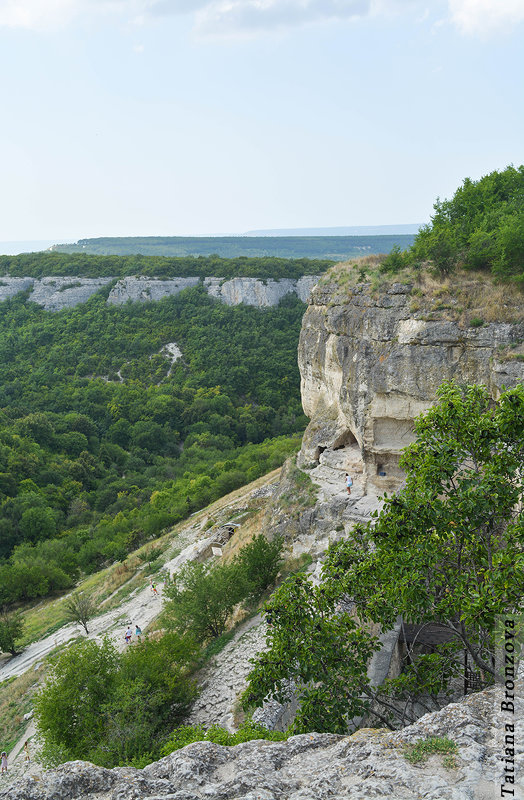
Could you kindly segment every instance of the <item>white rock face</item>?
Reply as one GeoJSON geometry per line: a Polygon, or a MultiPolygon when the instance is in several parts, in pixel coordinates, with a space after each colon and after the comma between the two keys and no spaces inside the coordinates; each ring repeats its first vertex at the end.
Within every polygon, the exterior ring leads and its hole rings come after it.
{"type": "Polygon", "coordinates": [[[445,379],[454,379],[460,383],[479,383],[487,386],[493,398],[497,399],[504,387],[509,388],[524,380],[524,362],[507,356],[524,338],[523,310],[515,309],[515,323],[493,322],[474,328],[424,312],[412,311],[411,285],[394,283],[375,291],[369,284],[361,284],[345,290],[335,285],[316,286],[303,321],[298,350],[302,401],[305,413],[311,420],[305,434],[299,459],[301,465],[319,464],[312,474],[313,479],[331,469],[336,481],[342,481],[345,469],[357,478],[357,486],[367,494],[381,495],[397,489],[405,478],[398,465],[400,452],[414,439],[413,421],[435,401],[437,389],[445,379]],[[340,464],[334,470],[332,462],[334,452],[340,464]]]}
{"type": "MultiPolygon", "coordinates": [[[[208,277],[203,280],[203,284],[209,295],[229,305],[237,305],[242,303],[258,307],[270,307],[278,305],[281,299],[288,294],[295,293],[303,302],[307,302],[312,289],[319,280],[319,276],[304,276],[298,280],[286,279],[266,281],[254,278],[235,278],[228,281],[218,277],[208,277]]],[[[56,311],[74,306],[85,301],[102,287],[116,279],[112,277],[103,278],[45,277],[41,279],[0,277],[0,302],[20,292],[33,288],[30,300],[51,311],[56,311]]],[[[107,303],[121,305],[128,301],[141,302],[157,301],[165,297],[175,295],[187,288],[198,285],[201,281],[198,277],[176,278],[165,280],[140,276],[129,276],[118,281],[109,294],[107,303]]]]}
{"type": "Polygon", "coordinates": [[[43,306],[46,310],[55,311],[74,306],[85,302],[101,288],[115,279],[111,277],[98,278],[54,277],[45,277],[34,281],[32,291],[29,300],[43,306]]]}
{"type": "Polygon", "coordinates": [[[168,280],[163,280],[145,277],[146,276],[129,276],[118,281],[111,291],[108,297],[108,303],[120,305],[125,303],[129,300],[142,302],[157,301],[167,296],[173,296],[185,289],[199,284],[199,278],[176,278],[168,280]]]}
{"type": "Polygon", "coordinates": [[[245,304],[260,307],[276,306],[285,295],[295,293],[305,302],[310,293],[312,287],[318,282],[319,276],[305,276],[297,281],[292,279],[268,280],[262,280],[254,278],[237,278],[226,280],[220,278],[210,277],[204,279],[204,285],[209,294],[229,305],[245,304]]]}
{"type": "Polygon", "coordinates": [[[24,278],[2,277],[0,280],[0,302],[1,302],[33,286],[34,282],[34,278],[24,278]]]}

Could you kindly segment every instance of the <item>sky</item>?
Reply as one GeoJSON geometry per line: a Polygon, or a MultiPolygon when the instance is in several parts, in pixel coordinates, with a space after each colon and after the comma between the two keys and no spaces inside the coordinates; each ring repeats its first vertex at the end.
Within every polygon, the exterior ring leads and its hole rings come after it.
{"type": "Polygon", "coordinates": [[[436,198],[450,197],[465,177],[476,179],[496,169],[524,163],[524,0],[0,0],[0,156],[1,162],[0,241],[27,240],[71,241],[98,236],[234,234],[253,229],[402,224],[429,221],[436,198]]]}

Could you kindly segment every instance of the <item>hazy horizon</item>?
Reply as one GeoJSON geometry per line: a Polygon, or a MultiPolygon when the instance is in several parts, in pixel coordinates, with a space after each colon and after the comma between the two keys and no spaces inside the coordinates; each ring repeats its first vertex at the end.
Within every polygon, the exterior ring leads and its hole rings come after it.
{"type": "Polygon", "coordinates": [[[0,133],[2,160],[2,196],[0,200],[0,242],[48,241],[56,231],[58,241],[164,231],[193,236],[219,232],[313,228],[375,225],[429,219],[436,199],[450,197],[466,176],[472,179],[523,161],[524,107],[520,101],[524,75],[524,2],[517,0],[340,0],[55,0],[0,0],[0,57],[3,69],[2,106],[6,122],[0,133]]]}

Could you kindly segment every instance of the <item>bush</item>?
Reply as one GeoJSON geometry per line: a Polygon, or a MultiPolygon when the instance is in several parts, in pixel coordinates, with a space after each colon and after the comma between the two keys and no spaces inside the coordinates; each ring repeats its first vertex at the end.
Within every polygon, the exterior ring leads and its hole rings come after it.
{"type": "Polygon", "coordinates": [[[173,752],[194,742],[209,741],[225,746],[234,746],[240,743],[254,740],[285,741],[289,736],[288,732],[270,731],[261,725],[249,720],[240,726],[236,733],[231,733],[215,724],[206,730],[202,725],[192,726],[182,726],[176,729],[161,749],[162,756],[166,756],[173,752]]]}
{"type": "Polygon", "coordinates": [[[50,764],[60,760],[84,759],[102,766],[111,767],[138,759],[153,760],[158,756],[158,743],[186,714],[196,694],[195,686],[187,676],[187,670],[195,656],[196,648],[193,640],[170,634],[157,641],[145,639],[120,653],[107,638],[101,646],[87,639],[74,644],[56,658],[45,685],[36,695],[35,710],[39,733],[44,741],[44,749],[50,764]]]}
{"type": "Polygon", "coordinates": [[[237,565],[220,563],[213,566],[192,562],[184,565],[165,592],[170,599],[166,609],[168,618],[173,622],[175,629],[181,632],[191,631],[199,642],[219,636],[224,630],[234,607],[245,595],[245,588],[242,574],[237,565]]]}
{"type": "Polygon", "coordinates": [[[275,537],[270,543],[263,534],[257,534],[250,543],[243,547],[235,560],[244,577],[246,596],[250,601],[256,601],[268,587],[274,584],[282,562],[281,554],[283,546],[282,537],[275,537]]]}

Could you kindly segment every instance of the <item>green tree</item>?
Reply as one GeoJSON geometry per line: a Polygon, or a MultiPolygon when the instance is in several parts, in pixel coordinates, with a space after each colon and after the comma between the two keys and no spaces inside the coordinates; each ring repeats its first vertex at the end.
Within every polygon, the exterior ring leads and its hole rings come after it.
{"type": "Polygon", "coordinates": [[[51,667],[44,686],[36,695],[34,708],[39,731],[49,748],[62,749],[66,759],[88,759],[91,754],[105,738],[106,720],[101,711],[107,701],[113,694],[116,683],[119,656],[115,648],[107,639],[101,646],[92,641],[84,640],[72,645],[59,655],[51,667]]]}
{"type": "Polygon", "coordinates": [[[11,653],[13,655],[17,655],[17,642],[20,638],[23,630],[23,620],[20,613],[10,613],[4,608],[0,614],[0,651],[11,653]]]}
{"type": "Polygon", "coordinates": [[[82,625],[87,635],[89,632],[87,623],[96,614],[96,606],[89,596],[82,592],[76,592],[66,599],[65,604],[66,616],[69,621],[76,622],[82,625]]]}
{"type": "MultiPolygon", "coordinates": [[[[352,536],[330,549],[319,590],[308,585],[289,611],[285,602],[268,608],[271,619],[268,653],[260,655],[251,676],[248,698],[261,702],[265,693],[279,693],[287,678],[295,679],[297,666],[304,657],[293,648],[293,634],[315,635],[310,622],[299,609],[309,596],[329,599],[330,614],[336,601],[350,602],[363,627],[389,630],[400,616],[407,623],[435,624],[448,633],[449,641],[432,654],[418,656],[411,651],[403,675],[371,693],[363,682],[360,692],[374,702],[369,710],[388,724],[399,725],[414,717],[411,706],[400,712],[392,699],[407,701],[430,699],[430,705],[437,706],[439,694],[448,690],[454,677],[463,676],[464,652],[479,678],[488,684],[493,678],[495,616],[520,609],[524,584],[524,513],[522,505],[524,466],[524,389],[521,385],[503,394],[497,404],[492,403],[485,388],[476,386],[460,387],[449,381],[439,389],[437,404],[415,422],[417,440],[405,450],[400,463],[406,473],[406,485],[395,497],[386,497],[384,507],[373,524],[355,527],[352,536]]],[[[346,635],[337,622],[324,634],[322,618],[318,620],[320,638],[315,641],[311,672],[298,675],[307,689],[328,687],[339,670],[337,651],[343,652],[346,635]]],[[[321,715],[325,729],[334,729],[356,707],[341,695],[336,715],[316,709],[306,717],[303,698],[299,717],[303,724],[319,724],[314,714],[321,715]]],[[[361,680],[360,662],[347,653],[353,675],[361,680]]],[[[321,602],[309,617],[320,617],[321,602]]]]}
{"type": "Polygon", "coordinates": [[[246,584],[247,597],[253,601],[257,600],[268,587],[275,583],[282,561],[282,554],[283,542],[280,536],[269,542],[263,534],[257,534],[248,544],[242,547],[236,559],[236,563],[244,577],[246,584]]]}
{"type": "Polygon", "coordinates": [[[285,581],[265,605],[266,617],[269,624],[267,636],[267,649],[254,659],[254,667],[249,676],[249,685],[243,696],[243,705],[246,710],[253,705],[261,705],[268,696],[282,703],[289,701],[294,693],[301,699],[292,728],[296,734],[309,731],[345,733],[350,719],[367,711],[370,705],[365,692],[371,697],[366,671],[369,659],[377,647],[376,639],[360,628],[348,614],[338,612],[336,596],[314,585],[308,577],[300,574],[285,581]]]}
{"type": "Polygon", "coordinates": [[[189,631],[200,641],[219,636],[225,629],[228,620],[234,607],[246,594],[241,572],[236,564],[217,563],[213,565],[192,562],[184,565],[165,592],[170,599],[166,606],[166,612],[177,630],[182,632],[189,631]]]}

